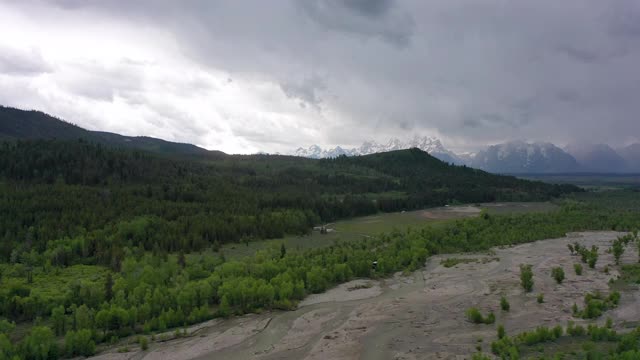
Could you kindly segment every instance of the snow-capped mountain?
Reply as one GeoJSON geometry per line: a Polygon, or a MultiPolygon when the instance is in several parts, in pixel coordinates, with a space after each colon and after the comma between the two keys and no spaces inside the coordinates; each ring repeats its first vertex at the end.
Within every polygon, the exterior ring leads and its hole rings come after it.
{"type": "Polygon", "coordinates": [[[383,144],[373,141],[366,141],[361,146],[349,149],[345,149],[339,146],[331,149],[323,149],[317,145],[313,145],[308,148],[298,148],[292,155],[313,158],[330,158],[342,155],[351,156],[366,155],[376,153],[413,148],[418,148],[443,161],[451,163],[462,164],[462,161],[458,158],[456,154],[448,150],[444,147],[439,139],[425,136],[423,137],[416,136],[408,141],[402,141],[396,138],[392,138],[387,142],[383,144]]]}
{"type": "Polygon", "coordinates": [[[334,148],[324,149],[316,145],[296,150],[292,155],[313,158],[330,158],[342,155],[351,156],[365,155],[382,152],[412,148],[418,148],[445,162],[473,167],[491,172],[516,174],[521,173],[561,173],[584,172],[619,173],[640,171],[640,143],[633,144],[615,151],[609,145],[573,144],[563,149],[553,144],[545,142],[539,142],[529,143],[521,141],[516,141],[493,145],[476,153],[466,153],[456,154],[446,149],[438,138],[430,137],[417,137],[404,141],[394,138],[385,143],[380,143],[373,141],[364,142],[361,146],[353,148],[344,148],[339,146],[334,148]]]}
{"type": "Polygon", "coordinates": [[[352,150],[346,150],[339,146],[334,148],[328,149],[323,149],[317,145],[313,145],[306,149],[301,147],[296,150],[292,155],[302,157],[312,158],[316,159],[323,158],[333,158],[342,155],[350,156],[354,155],[352,150]]]}
{"type": "Polygon", "coordinates": [[[481,151],[476,154],[468,165],[491,172],[504,173],[549,173],[570,172],[579,171],[580,167],[576,159],[558,147],[550,143],[528,143],[520,141],[511,142],[490,146],[485,150],[481,151]]]}

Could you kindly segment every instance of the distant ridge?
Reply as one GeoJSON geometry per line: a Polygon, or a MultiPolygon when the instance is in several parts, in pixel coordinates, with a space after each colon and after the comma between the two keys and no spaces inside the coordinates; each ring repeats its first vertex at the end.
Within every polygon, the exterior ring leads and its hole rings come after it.
{"type": "Polygon", "coordinates": [[[44,139],[73,140],[82,139],[105,145],[124,148],[130,148],[173,155],[189,155],[212,156],[225,155],[218,151],[210,151],[191,144],[171,142],[155,138],[142,136],[134,137],[99,131],[90,131],[40,111],[30,110],[24,110],[8,107],[0,106],[0,139],[9,140],[44,139]]]}
{"type": "Polygon", "coordinates": [[[550,143],[528,143],[520,141],[512,142],[490,146],[485,150],[479,152],[471,159],[470,166],[498,173],[544,173],[575,172],[580,171],[581,167],[578,163],[575,158],[558,147],[550,143]]]}
{"type": "Polygon", "coordinates": [[[586,171],[606,173],[615,172],[625,172],[629,171],[629,167],[626,161],[612,148],[608,145],[604,144],[593,144],[576,143],[568,145],[568,146],[564,149],[580,162],[586,171]]]}
{"type": "Polygon", "coordinates": [[[635,172],[640,172],[640,143],[635,143],[619,149],[616,151],[622,156],[626,163],[629,170],[635,172]]]}

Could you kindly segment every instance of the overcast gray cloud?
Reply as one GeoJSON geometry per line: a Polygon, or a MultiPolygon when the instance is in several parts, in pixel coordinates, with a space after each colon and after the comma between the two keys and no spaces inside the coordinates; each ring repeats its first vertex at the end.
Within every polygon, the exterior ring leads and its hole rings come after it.
{"type": "Polygon", "coordinates": [[[8,47],[0,47],[0,74],[16,75],[21,76],[31,76],[52,71],[52,67],[43,58],[39,51],[33,48],[31,49],[24,49],[8,47]]]}
{"type": "Polygon", "coordinates": [[[640,86],[640,3],[633,0],[506,1],[502,0],[305,0],[244,1],[98,0],[11,0],[0,2],[0,32],[12,35],[0,38],[0,102],[25,107],[37,107],[91,128],[158,136],[231,152],[284,151],[302,145],[354,145],[369,139],[384,140],[390,136],[409,137],[416,133],[441,137],[446,146],[460,150],[473,150],[483,145],[513,139],[545,140],[561,144],[574,141],[625,143],[639,140],[640,86]]]}

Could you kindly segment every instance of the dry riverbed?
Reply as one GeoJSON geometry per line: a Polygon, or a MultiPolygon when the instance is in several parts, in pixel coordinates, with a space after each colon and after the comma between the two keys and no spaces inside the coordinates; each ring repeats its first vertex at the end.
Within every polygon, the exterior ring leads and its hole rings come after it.
{"type": "MultiPolygon", "coordinates": [[[[397,275],[381,281],[357,280],[339,286],[325,293],[307,297],[296,311],[272,312],[224,320],[216,320],[188,329],[189,336],[164,342],[152,342],[149,350],[143,352],[133,347],[127,353],[119,353],[115,350],[99,355],[94,359],[226,359],[446,359],[465,358],[480,343],[487,352],[490,342],[495,339],[496,325],[474,325],[465,320],[465,310],[473,306],[485,313],[493,309],[497,317],[496,324],[504,324],[509,335],[540,326],[565,325],[571,319],[571,307],[575,302],[582,308],[584,293],[599,290],[609,292],[608,281],[618,275],[612,256],[604,252],[620,233],[610,232],[573,233],[564,238],[547,240],[506,248],[494,248],[490,254],[437,256],[429,259],[424,269],[409,276],[397,275]],[[581,259],[570,255],[566,245],[576,241],[586,246],[596,245],[600,247],[600,257],[595,270],[584,266],[583,276],[576,276],[572,266],[581,259]],[[535,286],[532,293],[524,294],[519,282],[519,265],[524,263],[533,265],[535,286]],[[448,269],[441,264],[442,260],[451,257],[478,257],[478,262],[464,262],[448,269]],[[560,286],[550,277],[551,267],[562,266],[567,277],[560,286]],[[501,312],[498,299],[504,295],[511,303],[511,312],[501,312]],[[545,302],[539,305],[535,299],[538,293],[544,293],[545,302]],[[607,264],[611,270],[608,275],[603,270],[607,264]]],[[[600,323],[608,316],[617,324],[640,320],[640,290],[623,291],[620,306],[601,317],[600,323]]],[[[637,252],[628,247],[622,259],[623,264],[637,261],[637,252]]]]}

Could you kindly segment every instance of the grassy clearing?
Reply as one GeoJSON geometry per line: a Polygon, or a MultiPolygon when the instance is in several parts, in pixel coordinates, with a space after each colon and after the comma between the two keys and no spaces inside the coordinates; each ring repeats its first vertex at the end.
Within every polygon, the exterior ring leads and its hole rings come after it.
{"type": "Polygon", "coordinates": [[[485,209],[492,214],[521,214],[539,212],[548,212],[557,210],[561,207],[553,203],[549,202],[515,202],[513,203],[505,203],[481,204],[479,208],[485,209]]]}
{"type": "MultiPolygon", "coordinates": [[[[0,271],[3,275],[0,281],[0,291],[5,292],[16,292],[16,289],[29,289],[31,295],[37,298],[46,299],[64,299],[72,284],[95,284],[102,285],[109,270],[105,267],[93,265],[75,265],[65,268],[55,268],[48,272],[39,267],[32,268],[32,283],[29,283],[26,269],[23,271],[8,271],[4,268],[0,268],[0,271]]],[[[34,324],[26,322],[20,322],[10,336],[13,342],[23,338],[34,324]]],[[[41,325],[52,326],[51,320],[48,318],[40,321],[41,325]]],[[[50,306],[45,303],[41,306],[50,306]]]]}
{"type": "Polygon", "coordinates": [[[271,248],[275,248],[279,249],[283,243],[288,250],[295,250],[300,251],[308,249],[328,247],[332,245],[335,241],[341,242],[359,240],[363,238],[361,234],[331,232],[327,234],[321,234],[317,231],[307,235],[298,236],[294,235],[285,237],[281,239],[277,239],[253,241],[246,244],[242,243],[228,244],[222,247],[222,251],[227,259],[236,259],[254,255],[257,251],[271,248]]]}
{"type": "Polygon", "coordinates": [[[65,296],[64,291],[69,288],[70,284],[76,282],[83,282],[102,283],[109,270],[105,267],[93,265],[75,265],[65,268],[56,268],[50,272],[43,272],[42,269],[37,267],[33,269],[32,283],[28,284],[28,279],[26,275],[26,269],[24,274],[17,272],[12,273],[8,272],[4,273],[2,281],[2,286],[7,288],[19,286],[28,286],[33,294],[37,294],[42,297],[48,297],[65,296]]]}
{"type": "MultiPolygon", "coordinates": [[[[227,259],[236,259],[253,255],[257,251],[272,248],[279,248],[283,243],[288,250],[302,250],[327,247],[336,242],[341,242],[359,240],[395,230],[403,231],[409,228],[419,228],[425,226],[441,226],[451,221],[468,217],[477,216],[478,212],[471,211],[470,207],[462,207],[452,206],[413,211],[386,213],[338,221],[326,227],[335,230],[325,235],[315,231],[308,235],[293,235],[278,239],[253,241],[246,244],[242,243],[228,244],[222,247],[222,252],[227,259]]],[[[477,208],[484,209],[495,214],[518,214],[555,211],[558,206],[549,202],[534,202],[528,203],[514,202],[510,203],[477,204],[477,208]]],[[[206,254],[214,254],[211,250],[206,254]]]]}
{"type": "MultiPolygon", "coordinates": [[[[436,219],[430,218],[425,215],[425,210],[417,211],[388,213],[356,218],[347,220],[339,221],[330,226],[340,233],[345,233],[360,234],[372,236],[395,229],[402,230],[412,227],[418,227],[432,224],[445,222],[452,219],[456,219],[465,217],[458,213],[445,214],[442,219],[436,219]]],[[[445,212],[440,208],[432,210],[435,212],[445,212]]]]}

